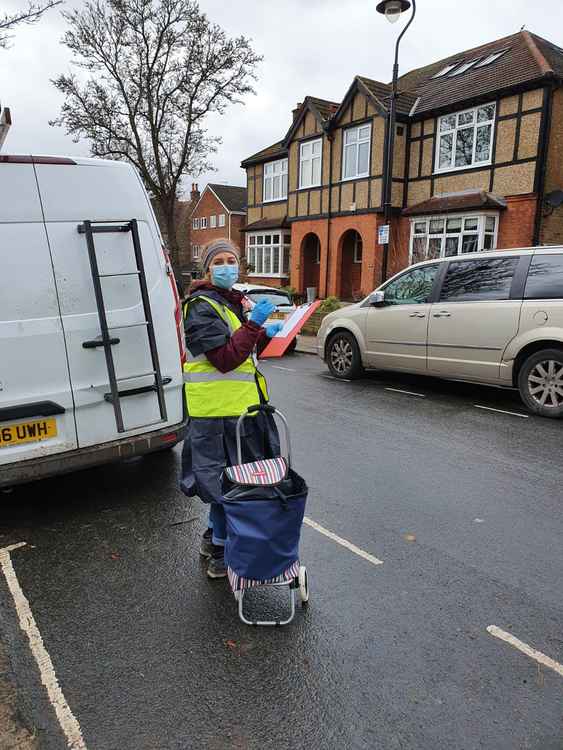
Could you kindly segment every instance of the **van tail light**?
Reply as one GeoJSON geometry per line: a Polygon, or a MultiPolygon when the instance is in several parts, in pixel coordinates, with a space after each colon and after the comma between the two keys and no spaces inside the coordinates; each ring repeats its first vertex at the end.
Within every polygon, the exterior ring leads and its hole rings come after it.
{"type": "Polygon", "coordinates": [[[170,280],[174,298],[175,306],[174,314],[180,354],[182,368],[187,360],[186,348],[184,334],[182,307],[169,256],[164,245],[162,248],[165,260],[167,274],[170,280]]]}

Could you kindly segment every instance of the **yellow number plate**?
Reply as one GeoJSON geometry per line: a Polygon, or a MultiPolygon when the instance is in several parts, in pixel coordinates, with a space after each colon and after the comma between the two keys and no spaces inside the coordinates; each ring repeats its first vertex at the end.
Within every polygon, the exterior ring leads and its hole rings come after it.
{"type": "Polygon", "coordinates": [[[20,444],[40,441],[58,436],[56,418],[49,418],[47,419],[37,420],[4,426],[0,425],[0,448],[20,444]]]}

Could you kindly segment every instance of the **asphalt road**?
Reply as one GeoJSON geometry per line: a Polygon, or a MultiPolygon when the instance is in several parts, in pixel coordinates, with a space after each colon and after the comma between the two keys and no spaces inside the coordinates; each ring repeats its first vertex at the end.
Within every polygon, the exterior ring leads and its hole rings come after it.
{"type": "MultiPolygon", "coordinates": [[[[563,660],[563,560],[562,423],[528,417],[514,392],[396,375],[371,374],[353,383],[333,381],[316,357],[297,355],[264,365],[275,402],[291,422],[295,465],[310,483],[308,518],[355,546],[352,550],[306,525],[302,533],[302,557],[311,575],[311,603],[284,629],[253,629],[241,625],[226,581],[208,581],[197,553],[198,538],[205,525],[205,509],[178,492],[179,451],[38,483],[1,496],[0,547],[23,541],[28,544],[10,554],[18,581],[27,598],[61,686],[89,750],[473,750],[560,750],[563,746],[563,675],[487,632],[494,625],[561,664],[563,660]],[[360,555],[361,550],[384,562],[377,566],[360,555]]],[[[17,619],[13,599],[0,574],[0,629],[19,686],[20,712],[49,750],[68,747],[17,619]]],[[[269,611],[281,602],[261,599],[253,605],[269,611]]]]}

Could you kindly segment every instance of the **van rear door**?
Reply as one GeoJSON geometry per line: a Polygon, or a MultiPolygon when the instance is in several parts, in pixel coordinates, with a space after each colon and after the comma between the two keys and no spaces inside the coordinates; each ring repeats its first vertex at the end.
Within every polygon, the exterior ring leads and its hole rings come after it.
{"type": "MultiPolygon", "coordinates": [[[[63,169],[48,165],[37,165],[38,181],[53,260],[67,344],[76,407],[75,412],[79,447],[95,445],[131,435],[145,433],[182,422],[182,376],[178,341],[174,318],[174,298],[160,243],[160,238],[149,201],[137,175],[131,167],[122,163],[77,158],[77,165],[63,169]],[[118,432],[113,405],[109,400],[110,384],[104,348],[91,346],[101,332],[86,239],[77,229],[86,220],[117,227],[133,219],[137,221],[162,376],[165,380],[166,422],[161,420],[157,395],[153,390],[121,398],[125,432],[118,432]]],[[[142,390],[154,382],[150,352],[138,276],[132,274],[136,268],[131,232],[109,232],[94,235],[95,246],[108,324],[114,343],[112,351],[120,391],[142,390]]]]}
{"type": "Polygon", "coordinates": [[[29,158],[5,156],[0,162],[0,465],[7,464],[75,449],[77,445],[70,377],[51,258],[47,241],[33,164],[29,158]]]}

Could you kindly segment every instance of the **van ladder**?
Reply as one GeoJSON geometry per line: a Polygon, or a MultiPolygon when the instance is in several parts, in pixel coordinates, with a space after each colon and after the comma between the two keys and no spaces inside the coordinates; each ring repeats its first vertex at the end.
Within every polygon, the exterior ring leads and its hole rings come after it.
{"type": "Polygon", "coordinates": [[[161,420],[145,425],[137,425],[129,429],[137,429],[168,421],[164,390],[164,386],[170,379],[163,380],[160,367],[152,314],[139,236],[137,219],[133,219],[121,224],[106,224],[86,220],[77,227],[79,234],[85,234],[89,256],[92,277],[101,332],[101,340],[83,342],[85,349],[103,345],[105,355],[111,392],[104,396],[106,400],[113,405],[118,433],[126,432],[124,424],[120,398],[154,391],[157,395],[161,420]],[[101,279],[115,276],[138,276],[145,320],[135,324],[110,328],[108,324],[101,279]],[[111,336],[110,331],[126,328],[145,326],[147,333],[153,371],[121,378],[117,378],[112,351],[112,345],[119,343],[119,339],[111,336]],[[137,270],[129,273],[111,274],[100,274],[94,242],[94,234],[117,232],[124,233],[131,232],[137,270]],[[141,378],[153,375],[154,381],[152,385],[119,391],[119,381],[127,381],[141,378]]]}

